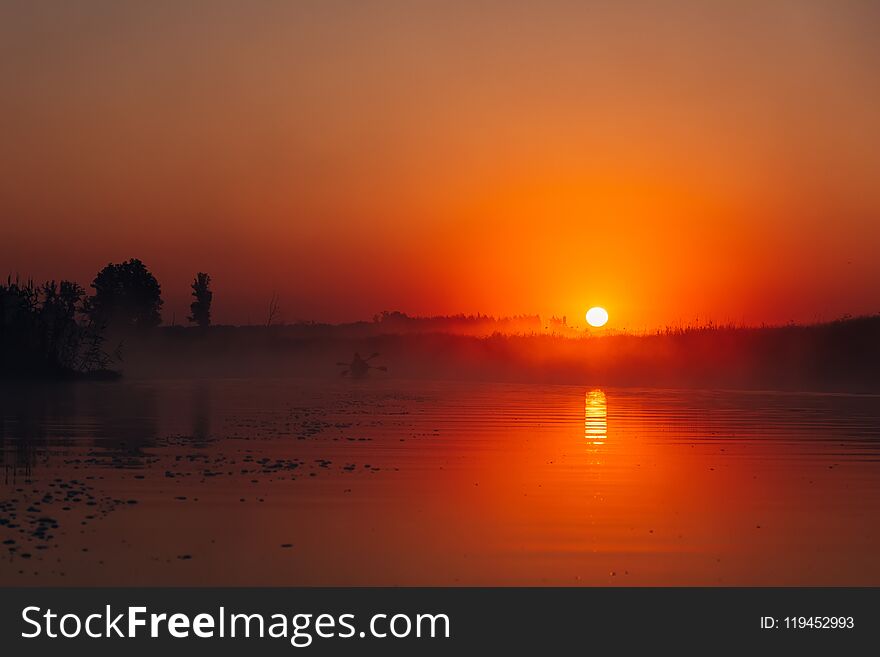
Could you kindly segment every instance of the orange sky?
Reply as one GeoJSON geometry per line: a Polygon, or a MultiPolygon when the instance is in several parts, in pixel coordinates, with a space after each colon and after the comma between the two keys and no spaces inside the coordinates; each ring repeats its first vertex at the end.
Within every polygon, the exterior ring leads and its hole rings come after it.
{"type": "Polygon", "coordinates": [[[581,323],[590,304],[608,307],[612,326],[637,330],[705,318],[748,323],[802,321],[880,311],[880,47],[875,37],[880,13],[870,1],[678,2],[323,2],[87,3],[5,1],[0,9],[0,114],[4,133],[0,159],[0,269],[38,277],[70,277],[87,284],[105,262],[140,257],[158,275],[166,298],[165,321],[186,316],[190,280],[197,269],[210,272],[215,282],[215,321],[261,322],[273,288],[280,294],[284,319],[351,320],[392,308],[415,314],[466,312],[564,314],[581,323]]]}

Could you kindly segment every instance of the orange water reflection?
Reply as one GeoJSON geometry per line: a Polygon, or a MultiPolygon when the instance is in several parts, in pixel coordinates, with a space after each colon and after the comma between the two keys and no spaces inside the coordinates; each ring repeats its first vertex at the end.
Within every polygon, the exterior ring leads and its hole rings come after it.
{"type": "Polygon", "coordinates": [[[601,390],[596,389],[591,391],[586,394],[585,408],[585,436],[589,445],[598,446],[604,445],[607,435],[607,402],[605,393],[601,390]]]}
{"type": "MultiPolygon", "coordinates": [[[[202,383],[179,381],[104,388],[78,387],[76,399],[40,397],[26,434],[40,454],[25,492],[41,496],[56,478],[87,480],[97,496],[138,500],[79,530],[77,508],[65,513],[53,546],[35,553],[24,570],[14,558],[0,564],[0,584],[423,585],[547,585],[880,584],[880,527],[870,520],[880,514],[880,413],[876,397],[597,389],[558,386],[417,383],[359,387],[259,380],[202,383]],[[293,470],[274,469],[273,464],[293,460],[301,464],[293,470]]],[[[15,416],[4,425],[7,449],[20,444],[15,416]]],[[[3,490],[24,502],[20,484],[3,490]]]]}

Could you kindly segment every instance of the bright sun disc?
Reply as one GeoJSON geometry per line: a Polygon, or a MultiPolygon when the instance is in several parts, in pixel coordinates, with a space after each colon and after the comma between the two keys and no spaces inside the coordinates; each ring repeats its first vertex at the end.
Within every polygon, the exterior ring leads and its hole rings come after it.
{"type": "Polygon", "coordinates": [[[596,328],[604,326],[607,322],[609,317],[607,311],[601,307],[591,307],[586,314],[586,320],[589,325],[596,328]]]}

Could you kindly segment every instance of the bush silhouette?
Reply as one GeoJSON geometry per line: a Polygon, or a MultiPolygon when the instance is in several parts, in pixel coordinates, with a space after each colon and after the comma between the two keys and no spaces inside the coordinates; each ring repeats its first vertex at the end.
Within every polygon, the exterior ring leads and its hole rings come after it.
{"type": "Polygon", "coordinates": [[[60,286],[53,280],[37,287],[31,280],[24,284],[7,278],[7,283],[0,286],[0,374],[20,376],[62,376],[67,374],[104,371],[116,357],[105,352],[102,327],[87,319],[83,288],[75,282],[61,281],[60,286]]]}

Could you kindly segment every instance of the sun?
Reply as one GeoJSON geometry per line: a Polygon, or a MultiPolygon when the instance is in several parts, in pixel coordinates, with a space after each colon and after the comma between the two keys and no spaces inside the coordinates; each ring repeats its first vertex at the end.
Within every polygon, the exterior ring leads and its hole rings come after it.
{"type": "Polygon", "coordinates": [[[604,326],[607,322],[609,318],[608,312],[604,308],[596,306],[589,309],[586,314],[586,321],[591,326],[597,328],[604,326]]]}

